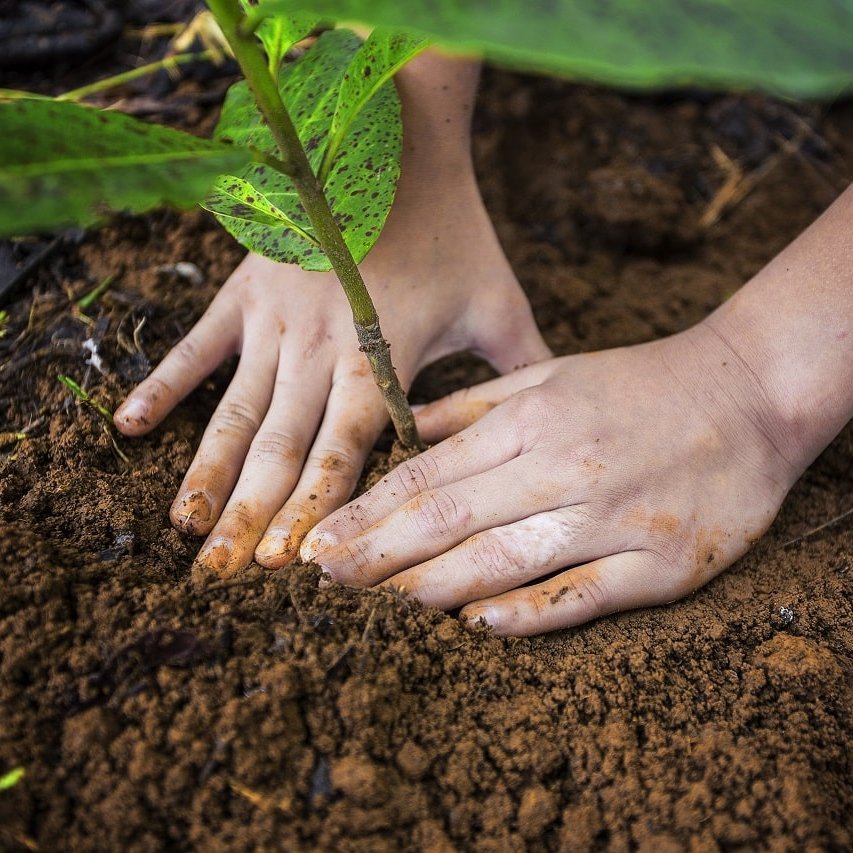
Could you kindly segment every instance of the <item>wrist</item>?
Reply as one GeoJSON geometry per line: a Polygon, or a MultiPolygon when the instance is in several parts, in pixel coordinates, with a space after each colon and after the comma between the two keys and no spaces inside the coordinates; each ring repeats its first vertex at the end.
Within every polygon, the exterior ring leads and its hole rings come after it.
{"type": "Polygon", "coordinates": [[[764,407],[762,418],[784,456],[796,467],[798,476],[853,416],[853,245],[849,224],[853,215],[853,190],[849,190],[813,225],[699,326],[720,338],[738,357],[757,387],[758,401],[764,407]]]}

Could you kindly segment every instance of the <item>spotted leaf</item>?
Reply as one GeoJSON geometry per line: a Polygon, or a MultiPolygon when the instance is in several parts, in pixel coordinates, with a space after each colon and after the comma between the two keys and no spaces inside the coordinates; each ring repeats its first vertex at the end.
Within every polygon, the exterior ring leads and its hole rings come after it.
{"type": "Polygon", "coordinates": [[[286,192],[265,196],[246,180],[232,176],[221,176],[202,206],[216,213],[221,222],[229,222],[229,229],[239,241],[241,234],[257,225],[267,229],[280,239],[284,232],[292,232],[314,246],[319,246],[311,231],[310,224],[302,212],[295,192],[286,192]],[[296,221],[294,214],[303,221],[296,221]]]}
{"type": "MultiPolygon", "coordinates": [[[[348,29],[325,32],[301,58],[284,66],[279,75],[280,90],[315,173],[321,173],[327,198],[346,242],[357,262],[362,260],[378,238],[393,201],[398,176],[402,134],[399,100],[390,78],[404,54],[411,55],[418,42],[405,38],[392,43],[388,35],[380,34],[364,43],[348,29]],[[365,85],[352,82],[354,75],[366,80],[374,75],[381,83],[365,85]],[[339,141],[333,155],[327,156],[334,132],[339,141]],[[370,75],[362,71],[370,66],[370,75]]],[[[204,204],[216,214],[224,226],[247,248],[278,261],[299,264],[307,270],[329,270],[330,262],[319,247],[303,209],[297,200],[291,180],[270,166],[254,164],[235,175],[257,192],[252,197],[265,199],[299,227],[293,228],[257,219],[269,216],[269,210],[245,210],[246,187],[241,185],[241,198],[233,199],[214,192],[204,204]]],[[[278,153],[273,137],[260,115],[248,87],[242,81],[229,89],[215,136],[273,154],[278,153]]]]}

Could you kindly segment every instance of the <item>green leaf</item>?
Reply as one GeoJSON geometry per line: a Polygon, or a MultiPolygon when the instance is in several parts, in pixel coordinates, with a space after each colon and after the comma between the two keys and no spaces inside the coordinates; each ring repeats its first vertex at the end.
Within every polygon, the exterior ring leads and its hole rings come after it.
{"type": "Polygon", "coordinates": [[[311,233],[307,218],[302,213],[303,222],[298,222],[285,211],[299,215],[301,208],[295,191],[275,194],[276,204],[247,181],[233,176],[221,176],[201,206],[215,213],[221,221],[229,220],[229,231],[239,240],[249,232],[253,231],[253,225],[260,225],[266,230],[281,232],[275,236],[281,240],[285,231],[291,231],[319,249],[319,245],[311,233]]]}
{"type": "Polygon", "coordinates": [[[396,0],[261,0],[256,13],[281,13],[306,8],[327,17],[420,32],[453,49],[477,53],[510,66],[629,87],[658,87],[686,84],[719,87],[752,86],[798,97],[831,96],[853,88],[853,0],[558,0],[396,0]]]}
{"type": "MultiPolygon", "coordinates": [[[[318,173],[327,151],[334,122],[343,129],[338,154],[331,159],[323,187],[346,242],[356,261],[360,262],[378,238],[393,201],[399,170],[402,131],[398,95],[384,67],[372,66],[385,81],[365,98],[360,88],[346,83],[347,90],[359,96],[356,109],[339,108],[347,70],[364,69],[371,60],[363,55],[361,40],[348,30],[326,31],[298,61],[285,65],[279,76],[279,88],[313,169],[318,173]]],[[[320,248],[290,179],[270,166],[255,164],[217,183],[217,188],[203,204],[215,213],[226,229],[247,248],[280,262],[297,263],[307,270],[330,270],[331,264],[320,248]],[[297,226],[287,226],[285,219],[297,226]]],[[[261,118],[246,82],[237,83],[228,91],[215,135],[272,154],[278,153],[270,131],[261,118]]]]}
{"type": "Polygon", "coordinates": [[[320,168],[320,179],[325,181],[354,120],[372,97],[399,69],[429,45],[428,39],[413,36],[407,33],[380,27],[372,31],[348,67],[342,80],[337,105],[329,133],[329,143],[320,168]]]}
{"type": "MultiPolygon", "coordinates": [[[[256,30],[256,34],[262,43],[267,54],[271,74],[276,75],[287,52],[297,43],[309,35],[322,22],[322,18],[310,13],[277,15],[264,19],[256,30]]],[[[246,0],[240,0],[244,10],[251,11],[252,5],[246,0]]]]}
{"type": "Polygon", "coordinates": [[[37,99],[17,99],[0,103],[0,237],[77,224],[85,226],[104,220],[111,211],[142,212],[163,203],[185,208],[202,199],[220,173],[237,170],[252,159],[250,152],[210,140],[201,139],[179,131],[148,124],[118,112],[95,110],[75,104],[37,99]]]}

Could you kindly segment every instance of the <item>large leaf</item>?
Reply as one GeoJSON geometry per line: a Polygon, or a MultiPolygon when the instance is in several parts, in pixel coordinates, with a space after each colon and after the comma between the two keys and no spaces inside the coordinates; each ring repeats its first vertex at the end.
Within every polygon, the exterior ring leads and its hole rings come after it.
{"type": "Polygon", "coordinates": [[[151,125],[117,112],[100,111],[70,103],[35,98],[0,101],[0,235],[7,236],[76,224],[89,225],[102,220],[112,211],[142,212],[162,203],[187,208],[203,198],[219,174],[242,168],[251,158],[251,153],[216,141],[202,139],[172,129],[151,125]]]}
{"type": "MultiPolygon", "coordinates": [[[[389,77],[405,58],[420,49],[420,41],[378,33],[363,44],[351,31],[337,30],[324,33],[298,61],[285,65],[279,76],[279,87],[315,173],[320,173],[332,138],[338,146],[322,170],[323,187],[346,242],[356,261],[361,261],[378,238],[393,201],[399,169],[402,133],[399,100],[389,77]]],[[[278,261],[296,263],[309,270],[329,270],[331,265],[317,241],[289,179],[269,166],[254,164],[232,177],[223,177],[204,204],[245,247],[278,261]]],[[[244,81],[229,89],[215,135],[274,154],[277,147],[244,81]]]]}
{"type": "Polygon", "coordinates": [[[318,15],[421,32],[454,49],[479,53],[514,67],[556,73],[623,86],[658,87],[690,83],[717,87],[752,86],[800,97],[834,95],[853,86],[853,0],[526,0],[283,0],[260,0],[256,13],[277,13],[309,8],[318,15]]]}

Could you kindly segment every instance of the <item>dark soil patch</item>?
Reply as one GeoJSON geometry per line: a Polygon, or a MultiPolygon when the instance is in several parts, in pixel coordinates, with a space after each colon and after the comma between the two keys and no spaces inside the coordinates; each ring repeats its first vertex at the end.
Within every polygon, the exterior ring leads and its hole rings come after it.
{"type": "MultiPolygon", "coordinates": [[[[848,427],[797,484],[773,527],[748,556],[706,588],[672,606],[609,618],[576,631],[516,642],[467,632],[451,617],[386,593],[317,588],[313,570],[250,571],[199,592],[189,585],[189,568],[198,543],[169,528],[167,509],[229,374],[222,369],[149,438],[119,442],[131,463],[119,460],[95,412],[74,402],[55,375],[69,373],[112,407],[198,316],[240,256],[240,250],[202,214],[159,214],[118,223],[46,263],[29,292],[12,305],[0,351],[0,499],[0,773],[19,764],[28,770],[23,782],[0,795],[0,848],[53,850],[489,850],[598,849],[629,850],[841,849],[850,847],[853,534],[848,519],[786,547],[784,543],[849,509],[853,476],[853,431],[848,427]],[[86,320],[74,311],[73,300],[116,271],[119,278],[86,320]],[[206,275],[203,285],[191,285],[172,269],[176,262],[194,262],[206,275]],[[96,341],[105,374],[86,364],[86,339],[96,341]]],[[[489,74],[477,122],[478,161],[487,202],[551,345],[559,354],[632,343],[681,330],[705,316],[816,216],[848,181],[853,154],[853,104],[822,111],[742,96],[642,99],[496,73],[489,74]],[[776,162],[754,191],[708,229],[700,218],[725,178],[715,146],[750,172],[776,162]]],[[[489,371],[471,359],[456,358],[430,369],[417,388],[422,400],[483,379],[489,371]]]]}

